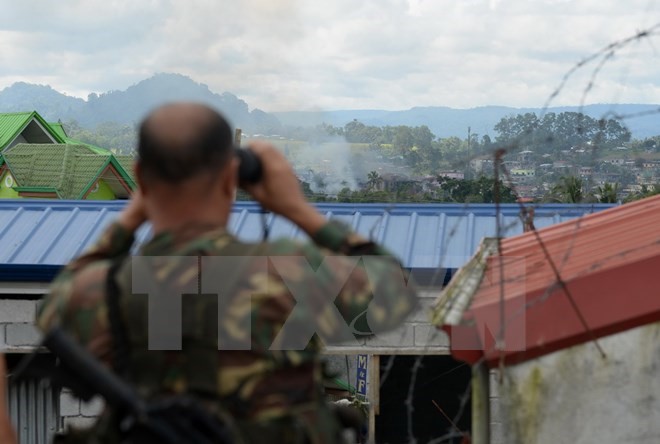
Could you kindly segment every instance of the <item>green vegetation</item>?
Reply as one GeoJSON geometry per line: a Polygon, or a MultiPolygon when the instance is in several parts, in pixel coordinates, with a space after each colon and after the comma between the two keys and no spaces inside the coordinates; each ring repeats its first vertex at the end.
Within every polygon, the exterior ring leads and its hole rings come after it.
{"type": "Polygon", "coordinates": [[[62,124],[69,138],[108,149],[118,154],[133,154],[137,143],[137,129],[134,125],[129,125],[112,122],[108,122],[97,125],[95,129],[89,130],[82,128],[77,121],[69,121],[62,124]]]}
{"type": "Polygon", "coordinates": [[[631,140],[631,133],[616,120],[595,119],[580,113],[570,112],[564,112],[559,114],[549,113],[540,118],[533,113],[521,114],[502,119],[494,128],[497,133],[496,141],[501,145],[519,146],[538,154],[555,153],[579,146],[586,146],[596,149],[605,149],[617,147],[631,140]]]}
{"type": "MultiPolygon", "coordinates": [[[[427,126],[373,126],[354,120],[341,127],[325,124],[303,128],[281,128],[281,135],[250,135],[244,142],[248,145],[251,137],[268,139],[281,149],[293,164],[309,198],[316,201],[361,202],[446,202],[469,203],[494,202],[493,167],[494,151],[498,148],[506,149],[501,173],[501,202],[514,202],[520,189],[524,197],[533,196],[535,201],[568,203],[591,202],[612,203],[637,199],[658,193],[660,185],[652,185],[657,179],[660,168],[648,167],[648,163],[660,160],[660,136],[631,141],[631,133],[616,120],[597,120],[577,112],[547,113],[539,118],[534,112],[502,118],[494,127],[495,143],[489,136],[468,132],[466,140],[456,137],[437,138],[427,126]]],[[[132,125],[113,123],[100,124],[93,130],[84,129],[73,120],[63,124],[70,138],[111,149],[117,153],[132,153],[136,143],[136,128],[132,125]]],[[[239,199],[249,199],[247,195],[239,193],[239,199]]]]}

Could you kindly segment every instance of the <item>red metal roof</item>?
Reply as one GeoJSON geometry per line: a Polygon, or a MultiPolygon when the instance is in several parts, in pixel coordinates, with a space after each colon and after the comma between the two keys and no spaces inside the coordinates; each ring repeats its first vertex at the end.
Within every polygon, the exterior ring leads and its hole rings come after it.
{"type": "Polygon", "coordinates": [[[459,321],[448,322],[448,308],[436,308],[436,324],[450,333],[453,356],[471,362],[484,358],[491,365],[519,362],[604,336],[660,320],[660,195],[635,202],[501,241],[502,256],[487,253],[494,248],[492,240],[483,244],[481,257],[476,256],[444,291],[439,304],[465,306],[459,321]],[[496,345],[495,338],[501,338],[502,318],[504,326],[504,342],[496,345]],[[462,291],[463,304],[454,301],[462,291]],[[553,263],[559,275],[558,280],[553,263]]]}

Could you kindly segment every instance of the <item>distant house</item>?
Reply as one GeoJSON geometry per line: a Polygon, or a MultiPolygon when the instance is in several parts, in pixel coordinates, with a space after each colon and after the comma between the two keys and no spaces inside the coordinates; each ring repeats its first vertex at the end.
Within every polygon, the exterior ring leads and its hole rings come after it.
{"type": "Polygon", "coordinates": [[[533,169],[512,169],[511,171],[511,175],[515,178],[527,178],[531,177],[531,178],[535,177],[535,170],[533,169]]]}
{"type": "Polygon", "coordinates": [[[65,140],[35,111],[30,112],[10,113],[0,113],[0,153],[4,152],[15,145],[21,143],[48,144],[54,144],[65,143],[65,140]]]}
{"type": "Polygon", "coordinates": [[[412,179],[407,176],[398,174],[386,173],[381,176],[381,180],[376,189],[380,191],[394,192],[404,190],[404,189],[413,192],[418,192],[422,190],[419,181],[412,179]]]}
{"type": "Polygon", "coordinates": [[[127,198],[135,185],[133,174],[133,158],[129,156],[115,156],[107,149],[73,139],[67,133],[61,122],[48,123],[35,111],[16,113],[0,113],[0,198],[18,198],[29,197],[71,199],[87,199],[102,200],[127,198]]]}
{"type": "Polygon", "coordinates": [[[454,171],[446,171],[437,173],[438,178],[439,177],[445,177],[451,179],[463,180],[465,178],[465,174],[464,172],[454,171]]]}
{"type": "Polygon", "coordinates": [[[98,152],[86,145],[62,144],[26,144],[22,143],[12,146],[3,153],[3,163],[1,173],[0,197],[8,198],[29,197],[68,199],[86,199],[103,200],[127,198],[135,187],[135,181],[118,160],[108,152],[104,154],[98,152]]]}
{"type": "Polygon", "coordinates": [[[493,171],[493,160],[490,158],[475,158],[470,161],[470,165],[477,173],[485,171],[493,171]]]}
{"type": "Polygon", "coordinates": [[[579,175],[582,177],[588,177],[592,176],[593,172],[593,168],[591,167],[580,167],[579,170],[579,175]]]}

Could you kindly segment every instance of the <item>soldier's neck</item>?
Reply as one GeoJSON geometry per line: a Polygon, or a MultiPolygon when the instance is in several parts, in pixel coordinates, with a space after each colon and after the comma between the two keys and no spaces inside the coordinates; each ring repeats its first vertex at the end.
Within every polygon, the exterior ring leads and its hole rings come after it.
{"type": "Polygon", "coordinates": [[[174,233],[184,228],[193,226],[206,227],[210,229],[224,227],[227,225],[231,209],[231,202],[223,202],[223,201],[211,203],[202,201],[198,202],[191,200],[175,199],[171,201],[150,209],[149,218],[155,235],[166,232],[170,232],[174,233]]]}

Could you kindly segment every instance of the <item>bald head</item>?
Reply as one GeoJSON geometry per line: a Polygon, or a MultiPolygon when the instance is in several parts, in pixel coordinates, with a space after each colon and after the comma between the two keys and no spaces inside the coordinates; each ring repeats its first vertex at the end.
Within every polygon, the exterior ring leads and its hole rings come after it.
{"type": "Polygon", "coordinates": [[[191,103],[176,103],[163,106],[152,112],[140,125],[138,147],[139,165],[144,181],[161,181],[173,184],[180,183],[206,172],[217,172],[223,168],[231,157],[233,150],[231,129],[223,117],[212,109],[204,105],[191,103]]]}

